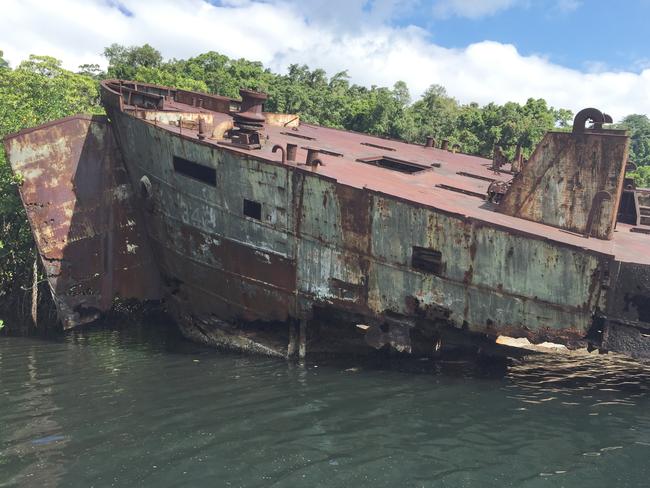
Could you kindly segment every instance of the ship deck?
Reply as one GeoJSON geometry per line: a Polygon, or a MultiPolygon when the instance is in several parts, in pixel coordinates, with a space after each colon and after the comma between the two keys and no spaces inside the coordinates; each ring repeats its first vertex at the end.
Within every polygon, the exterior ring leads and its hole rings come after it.
{"type": "MultiPolygon", "coordinates": [[[[496,172],[492,169],[492,161],[485,158],[353,132],[301,123],[298,127],[280,127],[267,124],[264,130],[269,137],[261,149],[251,150],[220,144],[218,140],[207,138],[201,142],[197,138],[198,131],[169,125],[157,124],[162,128],[192,139],[199,143],[216,146],[223,150],[239,153],[274,164],[282,164],[280,152],[272,153],[272,147],[277,144],[286,147],[287,143],[298,144],[297,161],[287,161],[286,165],[298,171],[316,172],[342,184],[371,191],[473,220],[490,224],[512,232],[552,241],[584,250],[612,255],[619,261],[650,265],[650,235],[631,231],[634,226],[618,223],[612,240],[603,240],[578,234],[547,225],[499,213],[494,210],[496,205],[483,199],[492,180],[507,180],[513,177],[507,170],[496,172]],[[410,174],[358,161],[367,158],[390,158],[423,167],[410,174]],[[304,165],[309,147],[323,151],[318,157],[325,164],[314,167],[304,165]]],[[[198,108],[173,101],[165,103],[165,111],[210,113],[214,118],[215,124],[232,120],[230,115],[198,108]]]]}

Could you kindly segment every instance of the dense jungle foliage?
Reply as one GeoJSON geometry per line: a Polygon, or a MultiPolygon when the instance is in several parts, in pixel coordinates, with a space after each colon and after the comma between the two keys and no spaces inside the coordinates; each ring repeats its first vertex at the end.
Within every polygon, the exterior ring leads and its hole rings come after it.
{"type": "MultiPolygon", "coordinates": [[[[99,101],[98,80],[105,78],[123,78],[236,97],[240,87],[265,91],[270,95],[265,110],[300,114],[303,121],[420,143],[429,135],[461,145],[463,152],[490,157],[495,144],[502,146],[511,157],[516,145],[521,143],[525,157],[529,155],[548,129],[571,127],[573,115],[569,110],[550,107],[544,99],[530,99],[524,104],[509,102],[502,105],[491,103],[481,106],[475,103],[462,104],[448,94],[443,86],[433,85],[417,100],[413,101],[405,83],[399,80],[393,87],[361,86],[351,83],[345,70],[328,77],[325,71],[292,64],[284,74],[273,73],[259,62],[231,58],[215,52],[209,52],[187,59],[164,60],[160,53],[149,45],[127,47],[114,44],[105,49],[104,54],[108,61],[108,69],[103,71],[96,65],[82,65],[76,73],[62,68],[60,60],[45,56],[33,56],[13,68],[0,56],[0,138],[12,132],[76,113],[103,113],[99,101]]],[[[17,191],[20,181],[10,170],[4,151],[0,151],[0,317],[24,315],[25,301],[29,297],[35,253],[33,241],[17,191]]],[[[640,186],[650,186],[650,121],[646,115],[626,116],[618,125],[630,129],[632,140],[630,159],[640,167],[633,175],[640,186]]]]}

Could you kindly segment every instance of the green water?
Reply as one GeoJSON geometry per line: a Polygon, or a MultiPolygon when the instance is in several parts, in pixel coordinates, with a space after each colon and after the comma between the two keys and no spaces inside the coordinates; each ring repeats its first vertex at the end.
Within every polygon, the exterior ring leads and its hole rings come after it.
{"type": "Polygon", "coordinates": [[[313,362],[303,367],[283,361],[215,351],[185,343],[171,329],[140,326],[120,329],[95,329],[51,340],[0,337],[0,486],[69,487],[224,487],[421,487],[638,487],[650,485],[650,369],[626,360],[598,357],[575,359],[540,357],[506,367],[461,361],[435,363],[313,362]]]}

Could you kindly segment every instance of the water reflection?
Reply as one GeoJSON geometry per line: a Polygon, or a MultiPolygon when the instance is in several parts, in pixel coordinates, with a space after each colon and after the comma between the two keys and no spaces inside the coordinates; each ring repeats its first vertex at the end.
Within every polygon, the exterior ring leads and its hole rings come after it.
{"type": "Polygon", "coordinates": [[[480,363],[461,358],[445,361],[321,361],[303,366],[281,361],[212,351],[179,340],[172,328],[132,327],[75,333],[60,341],[49,342],[32,339],[0,338],[0,486],[432,486],[644,486],[650,473],[645,462],[650,453],[649,368],[626,359],[600,356],[566,357],[537,356],[510,364],[480,363]]]}

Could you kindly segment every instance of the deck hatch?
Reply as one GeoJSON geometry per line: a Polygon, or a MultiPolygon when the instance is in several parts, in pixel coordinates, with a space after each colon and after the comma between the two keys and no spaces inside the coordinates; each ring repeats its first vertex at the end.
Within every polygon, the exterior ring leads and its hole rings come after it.
{"type": "Polygon", "coordinates": [[[252,200],[244,199],[243,204],[243,211],[244,215],[257,220],[261,220],[261,203],[252,200]]]}
{"type": "Polygon", "coordinates": [[[216,171],[214,168],[188,160],[175,155],[173,158],[173,163],[174,171],[182,175],[212,186],[216,186],[216,171]]]}
{"type": "Polygon", "coordinates": [[[414,269],[425,272],[439,275],[443,272],[444,266],[442,260],[442,256],[441,252],[430,248],[426,248],[417,246],[413,246],[412,251],[412,257],[411,264],[414,269]]]}
{"type": "Polygon", "coordinates": [[[431,167],[403,160],[388,156],[380,156],[376,157],[360,158],[356,160],[358,162],[378,166],[383,168],[408,174],[412,174],[429,169],[431,167]]]}

